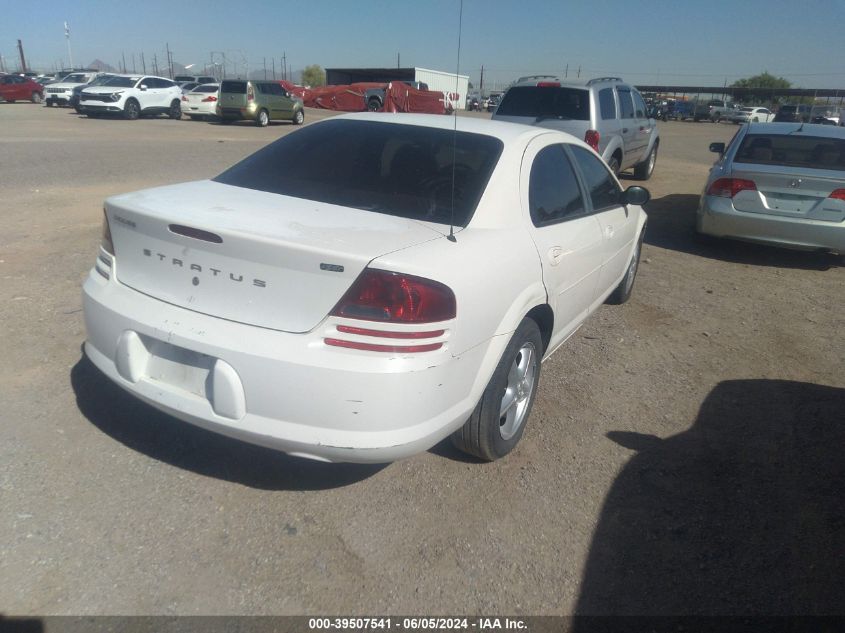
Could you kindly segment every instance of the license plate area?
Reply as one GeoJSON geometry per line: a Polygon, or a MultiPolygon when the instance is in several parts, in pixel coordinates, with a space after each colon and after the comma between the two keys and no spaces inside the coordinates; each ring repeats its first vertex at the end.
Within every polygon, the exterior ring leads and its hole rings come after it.
{"type": "Polygon", "coordinates": [[[145,375],[149,380],[157,381],[207,399],[211,391],[209,379],[216,360],[214,357],[189,350],[155,339],[142,336],[142,340],[149,353],[147,361],[145,375]]]}

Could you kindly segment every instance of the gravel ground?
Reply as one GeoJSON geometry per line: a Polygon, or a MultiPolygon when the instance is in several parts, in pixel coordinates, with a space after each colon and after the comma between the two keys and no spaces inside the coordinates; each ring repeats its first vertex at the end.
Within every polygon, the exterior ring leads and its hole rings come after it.
{"type": "MultiPolygon", "coordinates": [[[[737,128],[725,124],[661,122],[662,146],[650,188],[649,227],[633,299],[622,307],[604,306],[543,368],[537,401],[522,443],[508,458],[488,465],[464,458],[446,442],[415,458],[385,466],[327,465],[304,461],[209,434],[169,418],[133,400],[103,378],[80,354],[84,335],[79,288],[97,253],[103,197],[132,189],[210,177],[293,127],[282,123],[264,129],[161,119],[91,120],[70,111],[21,103],[0,105],[0,355],[0,496],[0,614],[300,614],[843,613],[845,523],[842,498],[845,403],[845,274],[839,258],[732,243],[698,243],[691,234],[695,206],[711,160],[709,141],[727,141],[737,128]]],[[[307,122],[327,115],[308,109],[307,122]]]]}

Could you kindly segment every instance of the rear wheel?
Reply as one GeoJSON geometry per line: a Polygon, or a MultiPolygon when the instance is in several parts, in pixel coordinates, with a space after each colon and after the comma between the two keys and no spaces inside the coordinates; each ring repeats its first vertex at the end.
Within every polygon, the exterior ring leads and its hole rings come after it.
{"type": "Polygon", "coordinates": [[[197,115],[189,115],[190,119],[193,121],[197,121],[201,119],[201,117],[197,115]]]}
{"type": "Polygon", "coordinates": [[[46,107],[51,107],[53,106],[53,102],[49,100],[45,102],[46,107]]]}
{"type": "Polygon", "coordinates": [[[301,110],[297,110],[294,114],[292,121],[294,125],[301,125],[304,121],[304,112],[301,110]]]}
{"type": "Polygon", "coordinates": [[[648,180],[653,173],[655,165],[658,146],[656,143],[645,160],[634,167],[634,174],[637,179],[644,180],[648,180]]]}
{"type": "Polygon", "coordinates": [[[452,435],[453,444],[460,450],[491,462],[504,456],[514,448],[521,438],[535,398],[540,372],[540,362],[542,354],[542,337],[536,322],[528,317],[522,321],[509,342],[477,406],[463,427],[452,435]]]}
{"type": "Polygon", "coordinates": [[[256,120],[256,125],[260,127],[266,127],[270,121],[269,114],[266,109],[259,110],[256,120]]]}
{"type": "Polygon", "coordinates": [[[31,102],[37,104],[38,104],[42,103],[43,99],[43,97],[41,93],[37,92],[33,92],[31,95],[31,102]]]}
{"type": "Polygon", "coordinates": [[[140,115],[140,107],[137,101],[131,99],[126,102],[124,109],[123,115],[125,119],[130,120],[137,120],[140,115]]]}
{"type": "Polygon", "coordinates": [[[608,165],[613,173],[618,176],[620,172],[620,162],[618,158],[614,155],[609,159],[608,165]]]}
{"type": "Polygon", "coordinates": [[[177,100],[173,100],[170,107],[169,113],[169,117],[174,120],[179,120],[182,118],[181,103],[177,100]]]}

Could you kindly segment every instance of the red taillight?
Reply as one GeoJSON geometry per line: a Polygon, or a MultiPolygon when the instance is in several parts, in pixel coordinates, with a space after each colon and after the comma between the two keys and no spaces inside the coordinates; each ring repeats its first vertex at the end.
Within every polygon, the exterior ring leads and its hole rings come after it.
{"type": "Polygon", "coordinates": [[[413,331],[409,332],[366,329],[342,325],[337,325],[338,332],[365,336],[372,336],[385,338],[406,339],[411,339],[434,338],[442,336],[445,330],[424,331],[420,332],[413,331]]]}
{"type": "Polygon", "coordinates": [[[217,101],[217,97],[212,95],[201,100],[204,102],[215,102],[217,101]]]}
{"type": "Polygon", "coordinates": [[[706,194],[708,195],[732,198],[742,191],[747,190],[757,190],[756,185],[753,181],[745,179],[733,178],[719,178],[708,187],[706,194]]]}
{"type": "Polygon", "coordinates": [[[254,99],[254,91],[251,85],[248,87],[247,96],[247,101],[253,101],[254,99]]]}
{"type": "Polygon", "coordinates": [[[600,135],[597,130],[588,130],[585,135],[585,142],[592,148],[597,152],[599,151],[599,145],[600,135]]]}
{"type": "Polygon", "coordinates": [[[187,102],[188,100],[186,95],[183,95],[181,99],[183,101],[187,102]]]}
{"type": "Polygon", "coordinates": [[[558,82],[550,82],[546,81],[548,82],[539,82],[537,83],[537,87],[560,87],[560,83],[558,82]]]}
{"type": "Polygon", "coordinates": [[[115,255],[108,219],[104,208],[104,215],[102,229],[101,247],[107,252],[112,255],[115,255]]]}
{"type": "Polygon", "coordinates": [[[456,314],[456,302],[454,294],[447,286],[435,281],[414,276],[373,269],[366,269],[349,289],[331,312],[333,316],[373,321],[414,324],[444,321],[454,318],[456,314]]]}
{"type": "Polygon", "coordinates": [[[834,191],[827,197],[833,199],[841,200],[845,201],[845,189],[841,188],[834,191]]]}

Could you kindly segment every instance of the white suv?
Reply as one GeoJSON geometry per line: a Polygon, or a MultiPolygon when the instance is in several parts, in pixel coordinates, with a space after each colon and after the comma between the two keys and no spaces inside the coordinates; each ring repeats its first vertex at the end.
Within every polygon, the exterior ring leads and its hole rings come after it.
{"type": "Polygon", "coordinates": [[[656,122],[648,116],[646,105],[640,93],[632,86],[615,77],[596,78],[585,82],[562,82],[559,78],[544,76],[523,77],[506,92],[492,118],[507,121],[549,128],[565,132],[582,139],[598,153],[616,174],[627,169],[633,169],[635,177],[645,180],[652,176],[659,146],[659,138],[656,122]]]}
{"type": "Polygon", "coordinates": [[[144,114],[166,114],[172,119],[181,119],[181,90],[176,83],[168,79],[154,76],[125,74],[116,76],[103,85],[83,89],[80,95],[79,108],[82,113],[94,117],[109,113],[121,113],[125,119],[133,120],[144,114]]]}
{"type": "Polygon", "coordinates": [[[54,105],[69,105],[73,92],[73,88],[82,85],[87,84],[97,77],[101,73],[95,72],[78,72],[69,74],[61,79],[59,82],[52,83],[45,87],[44,92],[46,106],[50,107],[54,105]]]}

